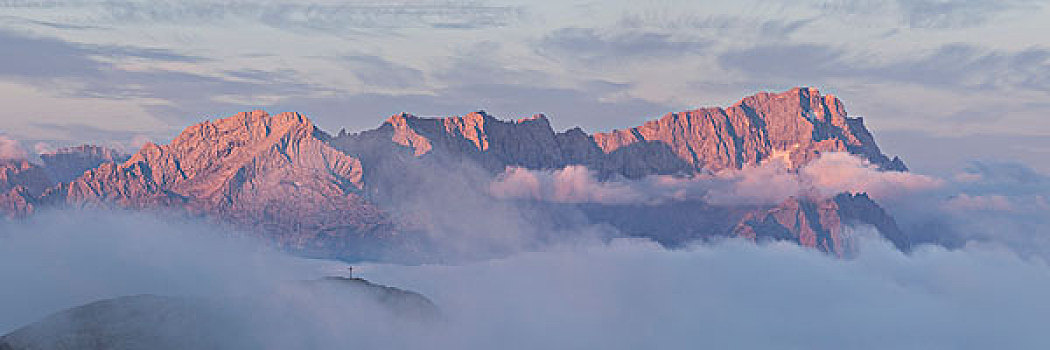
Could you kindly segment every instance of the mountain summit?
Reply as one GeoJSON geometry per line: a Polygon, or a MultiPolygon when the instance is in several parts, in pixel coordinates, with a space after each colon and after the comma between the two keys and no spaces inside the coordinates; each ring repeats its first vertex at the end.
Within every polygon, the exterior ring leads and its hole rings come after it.
{"type": "MultiPolygon", "coordinates": [[[[798,168],[825,152],[849,152],[887,171],[906,171],[903,161],[883,155],[860,118],[847,117],[842,101],[811,88],[797,88],[783,93],[761,93],[744,99],[728,108],[705,108],[670,114],[636,127],[591,135],[578,128],[556,133],[544,114],[507,122],[482,112],[447,118],[421,118],[406,113],[389,117],[379,128],[352,134],[327,135],[301,114],[253,111],[188,127],[167,145],[147,144],[130,157],[91,147],[74,148],[58,155],[44,155],[45,167],[26,162],[5,165],[0,181],[0,209],[12,216],[27,215],[41,205],[60,205],[163,209],[216,218],[239,228],[262,233],[288,246],[343,250],[363,238],[391,237],[404,227],[392,213],[409,192],[427,190],[419,185],[446,187],[439,181],[459,178],[471,164],[493,176],[510,166],[537,170],[582,165],[597,172],[602,177],[640,178],[650,175],[696,175],[746,167],[774,158],[784,159],[790,167],[798,168]],[[49,175],[67,180],[50,187],[43,179],[49,175]],[[426,163],[425,171],[413,171],[426,163]]],[[[819,214],[843,219],[810,220],[804,228],[792,228],[784,215],[773,213],[769,207],[751,208],[753,215],[721,217],[724,222],[692,227],[667,243],[673,244],[704,237],[734,234],[749,237],[784,237],[839,254],[845,245],[837,239],[841,221],[873,224],[898,234],[894,224],[874,202],[853,200],[850,205],[824,205],[829,210],[850,209],[849,213],[819,214]],[[834,232],[834,241],[809,242],[823,232],[834,232]],[[880,214],[867,220],[860,213],[880,214]]],[[[689,210],[670,210],[683,215],[719,217],[714,213],[742,211],[701,205],[689,210]]],[[[459,194],[472,191],[483,197],[481,186],[465,185],[459,194]]],[[[653,212],[630,209],[626,213],[653,212]]],[[[789,208],[809,208],[797,203],[789,208]]],[[[654,218],[637,217],[640,223],[654,218]]],[[[661,236],[643,231],[639,235],[661,236]]]]}
{"type": "Polygon", "coordinates": [[[406,113],[393,116],[375,130],[337,137],[332,144],[351,153],[362,144],[385,140],[410,150],[415,157],[450,156],[475,160],[492,171],[502,171],[507,165],[535,169],[558,169],[570,165],[583,165],[604,175],[620,175],[630,178],[659,174],[691,174],[741,168],[778,157],[785,159],[793,167],[800,167],[825,152],[847,152],[858,156],[885,170],[905,171],[907,166],[898,158],[891,159],[882,153],[860,118],[848,117],[843,103],[832,95],[823,95],[815,88],[795,88],[783,93],[761,93],[744,99],[728,108],[702,108],[683,112],[671,113],[637,127],[590,135],[578,128],[556,133],[544,114],[514,121],[501,121],[481,111],[462,116],[442,118],[421,118],[406,113]]]}

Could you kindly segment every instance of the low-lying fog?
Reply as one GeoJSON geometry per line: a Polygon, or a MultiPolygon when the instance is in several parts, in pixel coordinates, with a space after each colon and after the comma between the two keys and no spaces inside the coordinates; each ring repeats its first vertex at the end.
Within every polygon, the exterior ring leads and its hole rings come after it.
{"type": "Polygon", "coordinates": [[[346,273],[345,263],[295,258],[205,225],[132,212],[54,211],[35,216],[28,221],[0,224],[0,333],[6,333],[55,312],[100,299],[139,294],[204,297],[218,303],[248,300],[264,309],[241,308],[229,317],[246,319],[228,334],[252,334],[235,346],[274,348],[437,348],[460,349],[610,348],[615,349],[660,348],[915,348],[1037,348],[1050,342],[1045,336],[1045,319],[1050,313],[1050,269],[1042,259],[989,243],[950,250],[929,245],[906,256],[862,227],[854,233],[862,241],[860,255],[846,261],[788,243],[756,244],[734,240],[671,251],[638,238],[553,244],[542,249],[450,265],[359,264],[354,273],[373,282],[419,292],[431,299],[442,311],[441,319],[422,321],[392,317],[377,306],[348,301],[342,293],[302,293],[287,283],[346,273]]]}

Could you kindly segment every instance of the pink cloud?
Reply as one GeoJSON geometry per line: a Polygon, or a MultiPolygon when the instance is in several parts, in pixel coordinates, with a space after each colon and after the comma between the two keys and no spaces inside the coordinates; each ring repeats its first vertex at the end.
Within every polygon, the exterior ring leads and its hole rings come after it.
{"type": "Polygon", "coordinates": [[[558,170],[535,171],[521,168],[510,168],[490,185],[490,193],[497,197],[541,200],[566,203],[603,203],[607,204],[648,203],[672,200],[702,200],[717,204],[773,204],[798,194],[815,194],[828,196],[843,192],[865,192],[877,199],[887,199],[938,188],[944,184],[940,179],[912,173],[881,171],[857,157],[840,153],[829,153],[795,172],[776,160],[759,166],[721,172],[714,175],[700,175],[692,177],[651,176],[636,180],[615,179],[608,181],[598,181],[594,173],[581,166],[571,166],[558,170]]]}
{"type": "Polygon", "coordinates": [[[623,182],[598,182],[593,172],[582,166],[570,166],[556,171],[536,171],[515,167],[510,167],[489,186],[490,193],[499,198],[531,199],[565,203],[584,203],[588,202],[603,203],[628,203],[646,201],[647,195],[632,184],[623,182]]]}
{"type": "Polygon", "coordinates": [[[3,135],[0,135],[0,160],[17,160],[26,159],[28,155],[24,148],[20,144],[18,141],[7,137],[3,135]]]}

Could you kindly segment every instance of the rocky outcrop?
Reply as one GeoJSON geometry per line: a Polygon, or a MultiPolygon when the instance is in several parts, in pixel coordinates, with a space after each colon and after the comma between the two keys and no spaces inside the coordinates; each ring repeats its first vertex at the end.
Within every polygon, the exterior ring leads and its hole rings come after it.
{"type": "Polygon", "coordinates": [[[56,151],[43,153],[39,155],[48,174],[53,182],[58,183],[70,182],[80,176],[88,170],[96,168],[105,163],[124,163],[130,156],[119,151],[94,145],[82,145],[74,147],[62,148],[56,151]]]}
{"type": "Polygon", "coordinates": [[[796,88],[783,93],[761,93],[744,99],[729,108],[705,108],[670,114],[637,127],[590,135],[577,128],[560,133],[554,132],[545,116],[541,115],[515,121],[501,121],[483,112],[448,118],[422,118],[407,114],[394,115],[377,129],[357,134],[338,136],[332,144],[349,153],[361,152],[363,143],[388,142],[403,148],[415,157],[460,157],[475,160],[491,171],[501,171],[508,166],[536,169],[556,169],[571,165],[584,165],[604,176],[616,174],[631,178],[657,174],[687,174],[743,168],[776,157],[784,158],[791,167],[802,166],[824,152],[847,152],[857,155],[886,170],[904,171],[906,167],[898,158],[890,159],[882,153],[860,118],[848,117],[843,103],[832,95],[822,95],[813,88],[796,88]]]}
{"type": "MultiPolygon", "coordinates": [[[[470,159],[489,169],[501,170],[510,165],[541,169],[562,167],[569,162],[546,117],[541,115],[514,121],[501,121],[483,112],[475,112],[462,116],[443,118],[422,118],[407,114],[401,114],[390,117],[377,129],[351,135],[342,135],[331,141],[334,146],[353,154],[360,154],[368,148],[392,142],[392,146],[403,148],[416,157],[432,157],[451,156],[470,159]]],[[[579,139],[586,143],[588,139],[579,139]]]]}
{"type": "Polygon", "coordinates": [[[803,246],[816,248],[823,251],[841,256],[850,255],[854,250],[851,239],[846,236],[845,228],[850,225],[869,225],[877,228],[881,235],[892,242],[895,246],[904,251],[910,250],[910,240],[899,228],[894,220],[882,208],[863,193],[857,194],[843,193],[828,199],[816,199],[804,197],[792,197],[772,209],[760,210],[747,214],[733,230],[734,235],[754,240],[765,239],[793,241],[803,246]]]}
{"type": "Polygon", "coordinates": [[[18,187],[23,187],[30,193],[38,194],[42,192],[53,184],[44,168],[25,159],[19,160],[0,160],[0,192],[7,192],[18,187]]]}
{"type": "Polygon", "coordinates": [[[33,213],[37,203],[33,193],[25,187],[17,186],[6,192],[0,193],[0,218],[6,217],[11,218],[23,218],[33,213]]]}

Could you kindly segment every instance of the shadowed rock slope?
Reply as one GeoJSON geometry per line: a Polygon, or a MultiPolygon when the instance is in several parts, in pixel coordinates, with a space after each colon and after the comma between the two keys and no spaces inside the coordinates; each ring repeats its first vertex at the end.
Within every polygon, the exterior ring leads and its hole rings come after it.
{"type": "Polygon", "coordinates": [[[385,222],[382,213],[359,195],[363,171],[359,160],[329,147],[322,139],[327,137],[306,118],[296,112],[271,116],[259,110],[188,127],[168,145],[147,144],[124,163],[105,163],[71,181],[49,189],[39,196],[26,199],[30,203],[102,206],[146,209],[173,209],[190,214],[216,216],[245,230],[267,232],[286,245],[301,247],[346,244],[356,236],[372,233],[385,222]]]}
{"type": "Polygon", "coordinates": [[[911,249],[911,241],[898,227],[895,220],[865,194],[855,194],[843,193],[827,199],[794,197],[788,199],[776,207],[766,210],[757,210],[747,214],[733,230],[734,235],[755,240],[763,239],[792,241],[804,246],[841,256],[848,255],[855,251],[844,229],[846,225],[866,225],[874,227],[900,250],[905,251],[911,249]]]}
{"type": "Polygon", "coordinates": [[[70,182],[80,176],[86,171],[107,163],[123,163],[131,156],[113,149],[92,145],[83,145],[74,147],[62,148],[55,151],[40,154],[41,160],[51,180],[56,183],[70,182]]]}
{"type": "Polygon", "coordinates": [[[45,168],[39,165],[32,163],[27,160],[4,160],[0,159],[0,192],[8,192],[18,188],[24,188],[24,190],[33,193],[40,193],[54,184],[48,176],[45,168]]]}

